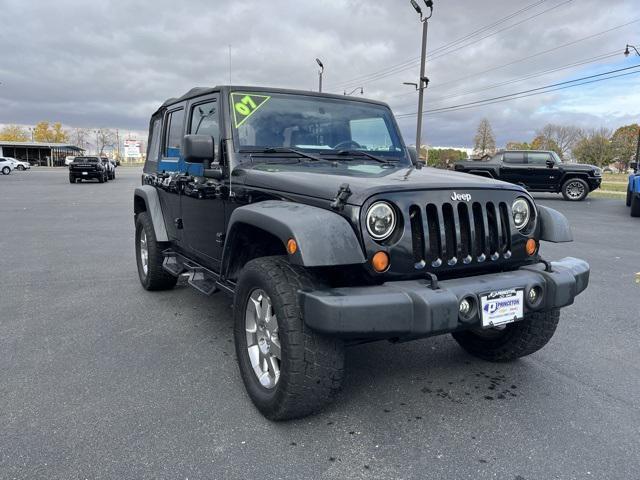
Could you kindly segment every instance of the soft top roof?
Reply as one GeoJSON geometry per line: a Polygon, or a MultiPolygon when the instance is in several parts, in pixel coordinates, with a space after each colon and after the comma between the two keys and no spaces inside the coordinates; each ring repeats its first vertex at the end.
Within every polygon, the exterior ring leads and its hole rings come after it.
{"type": "Polygon", "coordinates": [[[387,103],[360,97],[351,97],[338,94],[322,93],[315,91],[311,91],[254,86],[236,85],[222,85],[213,87],[195,87],[191,89],[183,95],[179,97],[173,97],[166,100],[154,114],[154,116],[163,109],[170,106],[193,98],[217,92],[226,92],[238,90],[243,91],[249,91],[305,95],[314,96],[344,100],[347,99],[370,103],[388,107],[387,103]]]}

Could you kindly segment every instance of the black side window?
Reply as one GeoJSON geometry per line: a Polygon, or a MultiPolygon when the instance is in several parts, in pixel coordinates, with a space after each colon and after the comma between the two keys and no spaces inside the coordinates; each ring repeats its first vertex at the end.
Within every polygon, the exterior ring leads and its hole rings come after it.
{"type": "Polygon", "coordinates": [[[167,117],[164,157],[180,157],[184,117],[184,110],[180,109],[169,113],[167,117]]]}
{"type": "Polygon", "coordinates": [[[157,118],[153,121],[149,135],[148,143],[147,160],[144,167],[144,173],[152,173],[157,171],[157,164],[160,147],[161,118],[157,118]]]}
{"type": "Polygon", "coordinates": [[[219,139],[219,123],[218,119],[217,102],[213,101],[193,106],[191,118],[190,134],[208,135],[214,137],[215,140],[219,139]]]}
{"type": "Polygon", "coordinates": [[[552,159],[551,155],[547,153],[543,153],[537,152],[538,153],[530,152],[527,156],[528,160],[528,164],[537,165],[542,165],[546,166],[546,162],[552,159]]]}
{"type": "Polygon", "coordinates": [[[520,152],[505,152],[503,156],[503,160],[505,163],[512,164],[524,164],[524,153],[520,152]]]}

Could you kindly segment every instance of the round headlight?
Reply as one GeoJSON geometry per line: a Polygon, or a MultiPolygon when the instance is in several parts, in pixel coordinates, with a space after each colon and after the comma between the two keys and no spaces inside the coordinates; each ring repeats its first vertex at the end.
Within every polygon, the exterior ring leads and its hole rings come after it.
{"type": "Polygon", "coordinates": [[[512,214],[514,223],[517,229],[521,230],[527,226],[531,217],[531,208],[529,203],[525,198],[519,197],[513,202],[512,207],[512,214]]]}
{"type": "Polygon", "coordinates": [[[380,201],[372,204],[367,213],[366,220],[366,224],[368,232],[375,240],[383,240],[389,237],[395,229],[396,223],[396,215],[394,209],[388,203],[380,201]]]}

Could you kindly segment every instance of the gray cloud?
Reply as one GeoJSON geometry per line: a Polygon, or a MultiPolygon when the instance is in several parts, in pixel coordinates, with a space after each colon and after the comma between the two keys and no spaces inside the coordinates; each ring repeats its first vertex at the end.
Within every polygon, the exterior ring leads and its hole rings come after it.
{"type": "MultiPolygon", "coordinates": [[[[325,80],[328,90],[341,94],[345,86],[364,86],[366,96],[388,101],[396,113],[416,112],[416,97],[401,82],[416,80],[418,66],[416,61],[405,71],[373,81],[352,80],[419,56],[420,26],[408,1],[331,0],[299,2],[281,0],[230,2],[195,0],[185,1],[119,1],[82,2],[78,0],[47,2],[32,0],[4,0],[2,9],[4,21],[0,36],[0,123],[30,124],[42,119],[58,120],[72,127],[104,127],[145,130],[150,113],[167,97],[179,95],[194,86],[228,83],[228,44],[232,45],[232,83],[316,89],[318,72],[313,58],[320,56],[326,65],[325,80]]],[[[492,30],[485,30],[482,36],[558,5],[555,9],[505,31],[443,55],[428,63],[429,89],[425,107],[452,105],[540,86],[634,63],[620,54],[626,43],[640,43],[637,33],[640,22],[575,45],[483,74],[477,73],[573,41],[640,17],[631,1],[574,0],[562,6],[565,0],[548,0],[492,30]],[[453,93],[477,89],[619,49],[618,57],[464,96],[441,99],[453,93]],[[452,84],[457,78],[470,77],[452,84]]],[[[614,127],[637,119],[640,113],[640,97],[628,92],[637,91],[638,76],[499,104],[425,117],[425,130],[429,143],[440,145],[470,145],[478,120],[484,116],[491,120],[499,142],[528,139],[547,121],[614,127]],[[584,98],[585,108],[575,107],[584,98]]],[[[470,0],[451,2],[437,0],[428,36],[430,52],[530,4],[535,0],[478,2],[470,0]]],[[[399,120],[407,141],[413,141],[415,118],[399,120]]]]}

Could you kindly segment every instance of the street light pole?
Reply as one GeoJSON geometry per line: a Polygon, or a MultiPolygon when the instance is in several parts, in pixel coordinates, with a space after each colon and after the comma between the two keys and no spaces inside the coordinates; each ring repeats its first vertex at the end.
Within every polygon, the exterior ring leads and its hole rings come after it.
{"type": "Polygon", "coordinates": [[[319,58],[316,58],[316,61],[320,68],[319,73],[318,71],[319,77],[319,92],[322,92],[322,86],[323,74],[324,66],[322,62],[319,58]]]}
{"type": "MultiPolygon", "coordinates": [[[[423,26],[422,36],[421,59],[420,72],[418,85],[418,111],[416,137],[416,148],[418,153],[418,157],[420,156],[422,128],[424,97],[424,90],[427,88],[429,80],[425,75],[426,53],[427,45],[428,21],[433,13],[433,0],[425,0],[425,4],[430,11],[428,16],[423,16],[422,10],[416,1],[417,0],[410,0],[412,5],[420,17],[420,20],[423,26]]],[[[425,163],[428,163],[428,145],[426,151],[425,163]]]]}

